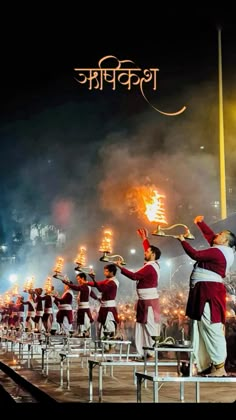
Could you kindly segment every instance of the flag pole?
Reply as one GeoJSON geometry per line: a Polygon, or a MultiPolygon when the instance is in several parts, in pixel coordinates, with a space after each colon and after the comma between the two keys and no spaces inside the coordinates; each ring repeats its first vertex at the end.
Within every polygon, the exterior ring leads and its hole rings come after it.
{"type": "Polygon", "coordinates": [[[218,66],[219,88],[219,149],[220,171],[220,191],[221,213],[221,218],[224,219],[227,217],[226,191],[225,163],[224,137],[224,130],[223,107],[223,94],[222,71],[222,59],[221,36],[221,29],[222,28],[218,27],[218,66]]]}

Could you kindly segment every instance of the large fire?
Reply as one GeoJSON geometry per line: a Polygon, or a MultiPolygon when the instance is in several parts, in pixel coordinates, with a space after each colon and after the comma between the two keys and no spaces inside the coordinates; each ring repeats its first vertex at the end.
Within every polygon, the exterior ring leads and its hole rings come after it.
{"type": "Polygon", "coordinates": [[[146,209],[145,214],[150,222],[155,222],[161,225],[166,224],[167,224],[166,218],[165,217],[165,213],[163,199],[165,196],[158,193],[157,190],[153,190],[153,192],[150,198],[143,197],[145,203],[146,209]]]}
{"type": "Polygon", "coordinates": [[[165,197],[165,195],[159,194],[156,187],[154,186],[142,186],[133,188],[128,192],[127,197],[132,212],[137,214],[141,217],[146,216],[150,222],[154,222],[162,225],[166,225],[167,223],[165,216],[165,213],[163,200],[165,197]]]}

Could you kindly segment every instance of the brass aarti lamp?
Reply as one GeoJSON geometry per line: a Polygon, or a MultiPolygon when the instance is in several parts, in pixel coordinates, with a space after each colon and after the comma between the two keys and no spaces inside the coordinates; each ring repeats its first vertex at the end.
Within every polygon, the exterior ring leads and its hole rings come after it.
{"type": "Polygon", "coordinates": [[[99,251],[103,253],[102,257],[98,261],[114,263],[115,261],[120,260],[121,264],[124,265],[126,264],[123,257],[122,256],[117,254],[111,255],[112,249],[111,242],[112,232],[109,230],[104,230],[104,236],[103,238],[100,246],[99,251]]]}
{"type": "Polygon", "coordinates": [[[60,257],[57,257],[56,264],[53,271],[54,271],[55,275],[54,273],[53,277],[62,281],[63,279],[64,281],[64,275],[62,274],[64,262],[64,258],[60,257]]]}
{"type": "Polygon", "coordinates": [[[189,228],[185,224],[177,223],[179,224],[175,224],[168,227],[163,227],[160,225],[158,225],[156,230],[152,232],[152,235],[156,236],[167,237],[171,237],[176,238],[181,234],[166,234],[165,231],[168,231],[180,226],[184,227],[185,231],[184,231],[183,235],[185,239],[189,239],[191,240],[195,239],[194,235],[191,233],[189,228]]]}

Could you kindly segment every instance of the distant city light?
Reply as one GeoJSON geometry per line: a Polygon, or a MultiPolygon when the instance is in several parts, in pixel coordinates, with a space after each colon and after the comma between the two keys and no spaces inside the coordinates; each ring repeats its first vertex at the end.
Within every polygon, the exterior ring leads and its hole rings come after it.
{"type": "Polygon", "coordinates": [[[7,246],[5,245],[1,245],[0,248],[3,252],[6,252],[7,248],[7,246]]]}
{"type": "Polygon", "coordinates": [[[199,147],[201,148],[199,149],[204,150],[205,146],[204,147],[203,145],[199,147]]]}
{"type": "Polygon", "coordinates": [[[130,253],[133,254],[137,253],[136,252],[136,250],[134,249],[130,249],[130,253]]]}
{"type": "Polygon", "coordinates": [[[17,275],[15,274],[11,274],[9,277],[9,281],[12,283],[16,282],[17,280],[17,275]]]}
{"type": "Polygon", "coordinates": [[[214,201],[212,204],[213,207],[218,208],[219,208],[220,204],[220,202],[218,201],[214,201]]]}

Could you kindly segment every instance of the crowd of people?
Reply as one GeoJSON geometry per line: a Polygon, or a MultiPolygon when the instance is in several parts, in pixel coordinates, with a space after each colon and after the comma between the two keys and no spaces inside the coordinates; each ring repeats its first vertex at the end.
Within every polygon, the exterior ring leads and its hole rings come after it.
{"type": "MultiPolygon", "coordinates": [[[[74,291],[78,292],[78,302],[76,312],[76,334],[85,337],[91,337],[91,327],[94,321],[94,317],[91,310],[91,298],[99,304],[99,308],[97,316],[98,330],[98,338],[107,338],[111,339],[116,337],[120,320],[117,305],[117,295],[119,284],[116,274],[118,268],[122,276],[136,282],[136,291],[137,295],[135,327],[134,332],[134,342],[139,359],[143,360],[144,356],[143,347],[152,347],[154,343],[154,338],[163,335],[163,326],[161,330],[161,311],[158,287],[160,276],[160,267],[158,261],[161,255],[161,249],[149,243],[147,229],[141,228],[137,232],[142,241],[144,252],[144,264],[135,272],[124,267],[120,259],[104,266],[104,280],[97,280],[93,271],[86,275],[82,270],[76,273],[77,284],[72,283],[66,276],[62,280],[64,287],[64,293],[59,297],[53,288],[43,294],[43,288],[37,288],[30,291],[26,302],[21,295],[7,304],[2,304],[0,308],[0,320],[2,325],[15,328],[25,328],[29,331],[33,330],[50,332],[56,324],[58,328],[58,333],[69,334],[74,321],[73,310],[74,291]],[[24,322],[24,309],[27,305],[26,318],[24,322]]],[[[193,347],[193,352],[198,374],[219,377],[226,375],[225,364],[227,357],[227,346],[225,333],[226,313],[226,289],[224,281],[234,261],[234,255],[236,244],[236,237],[231,231],[225,230],[219,233],[214,233],[204,221],[204,216],[197,216],[194,220],[211,247],[201,250],[197,250],[190,245],[183,234],[175,236],[187,255],[195,261],[190,278],[189,290],[186,308],[186,315],[190,321],[190,334],[193,347]]],[[[149,350],[148,357],[153,358],[153,352],[149,350]]]]}

